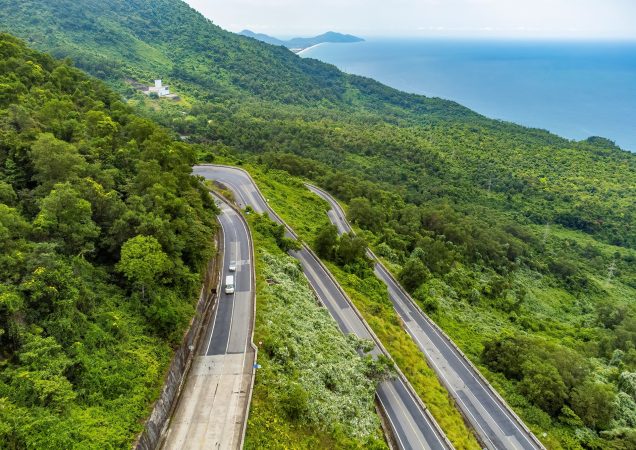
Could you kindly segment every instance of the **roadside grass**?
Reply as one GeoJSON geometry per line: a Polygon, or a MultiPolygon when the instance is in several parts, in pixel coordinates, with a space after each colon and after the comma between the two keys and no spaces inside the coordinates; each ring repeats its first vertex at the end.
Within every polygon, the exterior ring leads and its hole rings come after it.
{"type": "Polygon", "coordinates": [[[265,171],[258,167],[252,165],[243,167],[249,172],[272,207],[294,230],[300,237],[311,245],[313,239],[321,228],[330,223],[327,213],[329,205],[306,188],[301,179],[291,176],[287,173],[273,170],[265,171]]]}
{"type": "Polygon", "coordinates": [[[353,345],[341,334],[332,318],[317,302],[296,261],[280,250],[272,237],[261,234],[254,225],[257,215],[251,214],[247,216],[254,240],[256,264],[256,295],[257,309],[254,340],[259,346],[258,362],[262,368],[257,369],[245,443],[245,449],[314,449],[318,448],[383,449],[387,448],[374,406],[374,384],[364,376],[364,362],[357,354],[353,345]],[[332,393],[325,384],[323,378],[335,378],[336,389],[332,393]]]}
{"type": "MultiPolygon", "coordinates": [[[[426,361],[425,357],[407,333],[389,299],[386,287],[371,272],[363,278],[346,272],[334,264],[325,262],[328,267],[387,349],[456,448],[461,449],[477,449],[481,448],[472,431],[456,408],[452,399],[426,361]]],[[[327,213],[329,205],[304,187],[302,181],[286,173],[273,170],[265,172],[258,167],[248,166],[246,167],[273,208],[297,233],[301,238],[311,246],[318,230],[329,223],[327,213]]]]}

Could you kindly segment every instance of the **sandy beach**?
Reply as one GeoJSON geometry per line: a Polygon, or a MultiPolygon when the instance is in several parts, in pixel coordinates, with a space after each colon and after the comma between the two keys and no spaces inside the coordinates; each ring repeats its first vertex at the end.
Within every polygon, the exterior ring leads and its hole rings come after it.
{"type": "Polygon", "coordinates": [[[308,51],[314,48],[322,45],[325,44],[324,41],[323,43],[319,43],[303,49],[299,51],[295,51],[294,53],[296,53],[298,55],[302,55],[303,53],[308,51]]]}

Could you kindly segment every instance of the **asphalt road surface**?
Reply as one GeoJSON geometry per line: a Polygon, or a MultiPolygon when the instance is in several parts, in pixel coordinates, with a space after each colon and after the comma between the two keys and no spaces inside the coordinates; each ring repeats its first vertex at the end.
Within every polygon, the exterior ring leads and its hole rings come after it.
{"type": "MultiPolygon", "coordinates": [[[[375,275],[387,285],[390,298],[405,327],[451,394],[485,445],[490,449],[540,449],[544,448],[533,434],[527,430],[521,421],[508,406],[478,374],[476,370],[453,345],[448,337],[438,329],[428,317],[424,315],[407,293],[402,289],[395,279],[382,264],[376,262],[375,275]]],[[[308,185],[309,189],[327,201],[332,206],[328,214],[331,221],[341,233],[352,231],[344,212],[335,199],[322,189],[308,185]]]]}
{"type": "Polygon", "coordinates": [[[221,279],[221,288],[216,313],[211,327],[206,346],[201,348],[202,354],[208,356],[228,354],[245,353],[249,346],[249,338],[251,334],[253,318],[253,305],[252,301],[253,287],[252,282],[251,241],[244,222],[237,212],[225,204],[217,201],[222,213],[219,218],[224,238],[223,268],[221,279]],[[234,294],[225,294],[225,280],[228,275],[234,276],[235,290],[234,294]],[[236,267],[235,271],[230,271],[229,266],[231,261],[235,262],[236,267]]]}
{"type": "MultiPolygon", "coordinates": [[[[420,401],[402,380],[400,378],[382,383],[378,388],[377,394],[395,435],[399,447],[405,449],[448,449],[452,448],[434,420],[423,408],[420,401]]],[[[300,262],[311,285],[320,300],[327,308],[338,324],[344,334],[353,333],[362,338],[373,339],[363,321],[351,307],[339,287],[320,263],[307,249],[303,249],[292,253],[300,262]]],[[[223,184],[234,193],[236,202],[242,208],[249,206],[258,213],[268,213],[273,220],[280,221],[272,212],[248,175],[241,170],[220,166],[198,166],[194,168],[194,173],[223,184]]],[[[372,352],[377,354],[381,351],[376,347],[372,352]]]]}
{"type": "Polygon", "coordinates": [[[174,415],[171,419],[162,448],[173,450],[233,449],[240,448],[244,422],[248,411],[250,387],[253,375],[254,353],[250,341],[254,321],[253,272],[254,268],[251,259],[251,241],[244,221],[238,212],[217,199],[217,204],[221,210],[219,217],[223,239],[223,265],[221,273],[221,290],[218,294],[214,315],[199,345],[199,354],[194,360],[174,415]],[[225,294],[224,287],[226,275],[235,275],[235,294],[225,294]],[[236,271],[229,272],[229,261],[236,261],[236,271]]]}

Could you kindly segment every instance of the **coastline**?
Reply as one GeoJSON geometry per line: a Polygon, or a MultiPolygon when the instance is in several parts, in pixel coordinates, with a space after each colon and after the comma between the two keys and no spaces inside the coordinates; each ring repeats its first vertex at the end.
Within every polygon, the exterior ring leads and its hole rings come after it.
{"type": "Polygon", "coordinates": [[[452,100],[482,115],[532,128],[544,129],[567,139],[581,141],[593,136],[602,136],[614,142],[623,150],[636,153],[636,136],[632,131],[635,114],[636,94],[630,87],[629,80],[636,70],[636,44],[537,41],[533,42],[493,41],[477,46],[470,40],[406,39],[387,39],[370,40],[366,46],[341,46],[324,48],[311,54],[300,52],[300,57],[312,57],[333,65],[346,72],[371,78],[401,91],[452,100]],[[562,70],[559,60],[567,58],[579,68],[578,76],[573,76],[571,71],[562,70]],[[608,80],[602,84],[593,80],[608,80]]]}
{"type": "Polygon", "coordinates": [[[302,56],[302,54],[312,49],[320,46],[326,43],[327,42],[320,42],[322,43],[315,44],[309,47],[308,47],[296,52],[293,52],[297,55],[302,56]]]}

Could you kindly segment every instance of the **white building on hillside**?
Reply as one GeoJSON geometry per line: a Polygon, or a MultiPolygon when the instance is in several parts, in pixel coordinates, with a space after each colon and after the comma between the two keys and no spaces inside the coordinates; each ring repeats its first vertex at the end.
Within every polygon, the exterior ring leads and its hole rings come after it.
{"type": "Polygon", "coordinates": [[[169,86],[163,86],[162,84],[162,80],[155,80],[155,85],[150,87],[149,86],[148,93],[149,95],[153,93],[155,93],[160,97],[170,96],[169,86]]]}

